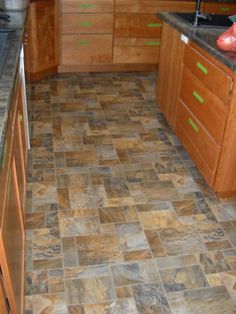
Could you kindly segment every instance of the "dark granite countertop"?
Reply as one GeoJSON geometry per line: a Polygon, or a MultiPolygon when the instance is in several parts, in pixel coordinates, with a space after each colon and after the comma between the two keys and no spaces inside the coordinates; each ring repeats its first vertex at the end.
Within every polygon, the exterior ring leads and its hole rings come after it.
{"type": "Polygon", "coordinates": [[[13,90],[17,71],[17,67],[19,59],[22,43],[26,13],[26,11],[7,11],[3,13],[11,15],[11,22],[6,25],[0,25],[0,28],[13,28],[17,30],[15,32],[9,33],[5,47],[8,51],[7,58],[5,65],[3,74],[0,80],[0,161],[2,158],[2,154],[4,142],[6,127],[9,111],[11,100],[13,90]]]}
{"type": "Polygon", "coordinates": [[[157,16],[163,20],[181,33],[185,35],[191,40],[207,51],[210,54],[227,66],[234,71],[236,71],[236,53],[231,53],[220,50],[217,46],[216,42],[219,35],[225,31],[225,29],[199,28],[195,28],[189,25],[178,17],[174,16],[170,13],[166,12],[157,12],[157,16]]]}

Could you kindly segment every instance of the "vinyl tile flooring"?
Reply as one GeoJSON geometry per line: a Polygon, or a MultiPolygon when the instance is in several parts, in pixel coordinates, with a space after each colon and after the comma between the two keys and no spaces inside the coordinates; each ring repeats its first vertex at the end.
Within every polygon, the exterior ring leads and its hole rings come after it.
{"type": "Polygon", "coordinates": [[[31,148],[29,158],[26,210],[26,247],[25,314],[152,314],[165,313],[192,314],[227,314],[236,313],[236,199],[217,199],[209,188],[156,106],[155,99],[156,76],[152,73],[83,73],[79,74],[61,74],[28,86],[29,114],[31,137],[31,148]]]}

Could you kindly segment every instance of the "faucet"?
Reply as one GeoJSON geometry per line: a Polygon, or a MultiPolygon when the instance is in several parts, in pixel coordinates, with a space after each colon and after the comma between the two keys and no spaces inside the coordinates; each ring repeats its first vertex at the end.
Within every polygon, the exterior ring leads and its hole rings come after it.
{"type": "Polygon", "coordinates": [[[211,14],[205,14],[201,13],[201,0],[196,0],[195,12],[195,16],[193,24],[194,27],[197,27],[198,25],[198,20],[199,18],[211,20],[212,16],[211,14]]]}

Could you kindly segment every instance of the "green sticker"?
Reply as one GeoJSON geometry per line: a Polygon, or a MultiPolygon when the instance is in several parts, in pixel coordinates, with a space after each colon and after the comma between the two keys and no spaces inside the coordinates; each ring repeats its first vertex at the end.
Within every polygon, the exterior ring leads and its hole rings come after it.
{"type": "Polygon", "coordinates": [[[97,6],[94,4],[89,4],[83,3],[79,5],[81,7],[79,8],[87,9],[91,8],[95,8],[97,6]]]}
{"type": "Polygon", "coordinates": [[[230,8],[228,7],[220,7],[220,11],[223,12],[229,12],[230,10],[230,8]]]}
{"type": "Polygon", "coordinates": [[[80,40],[77,42],[78,46],[84,46],[89,45],[90,41],[89,43],[89,40],[83,39],[84,40],[80,40]]]}
{"type": "Polygon", "coordinates": [[[81,21],[83,22],[79,22],[79,26],[87,28],[92,26],[94,24],[90,21],[81,21]]]}
{"type": "Polygon", "coordinates": [[[6,139],[4,146],[3,152],[2,167],[3,168],[4,168],[6,163],[6,159],[8,148],[8,144],[6,139]]]}
{"type": "Polygon", "coordinates": [[[152,28],[161,28],[162,27],[162,23],[149,23],[148,22],[147,27],[152,28]]]}
{"type": "Polygon", "coordinates": [[[202,105],[204,102],[204,98],[199,95],[195,90],[193,93],[193,95],[202,105]]]}
{"type": "Polygon", "coordinates": [[[198,127],[195,123],[190,117],[188,120],[189,125],[193,128],[193,129],[197,134],[199,132],[199,128],[198,127]]]}
{"type": "Polygon", "coordinates": [[[149,41],[144,43],[146,44],[144,45],[149,46],[160,46],[160,41],[149,41]]]}
{"type": "Polygon", "coordinates": [[[18,116],[19,120],[19,122],[22,123],[23,119],[23,118],[22,114],[19,114],[19,118],[18,116]]]}

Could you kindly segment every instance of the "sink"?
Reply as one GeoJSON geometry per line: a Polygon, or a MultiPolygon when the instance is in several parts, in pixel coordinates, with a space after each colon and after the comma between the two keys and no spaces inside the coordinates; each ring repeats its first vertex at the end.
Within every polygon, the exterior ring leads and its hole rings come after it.
{"type": "MultiPolygon", "coordinates": [[[[226,28],[230,27],[233,23],[227,16],[216,14],[209,14],[207,19],[199,17],[198,20],[198,28],[226,28]]],[[[172,14],[175,16],[180,18],[186,22],[187,24],[192,25],[195,19],[195,13],[185,13],[173,12],[172,14]]]]}
{"type": "Polygon", "coordinates": [[[8,33],[0,33],[0,77],[1,79],[2,75],[5,64],[7,56],[7,49],[6,51],[5,46],[7,39],[8,33]]]}

